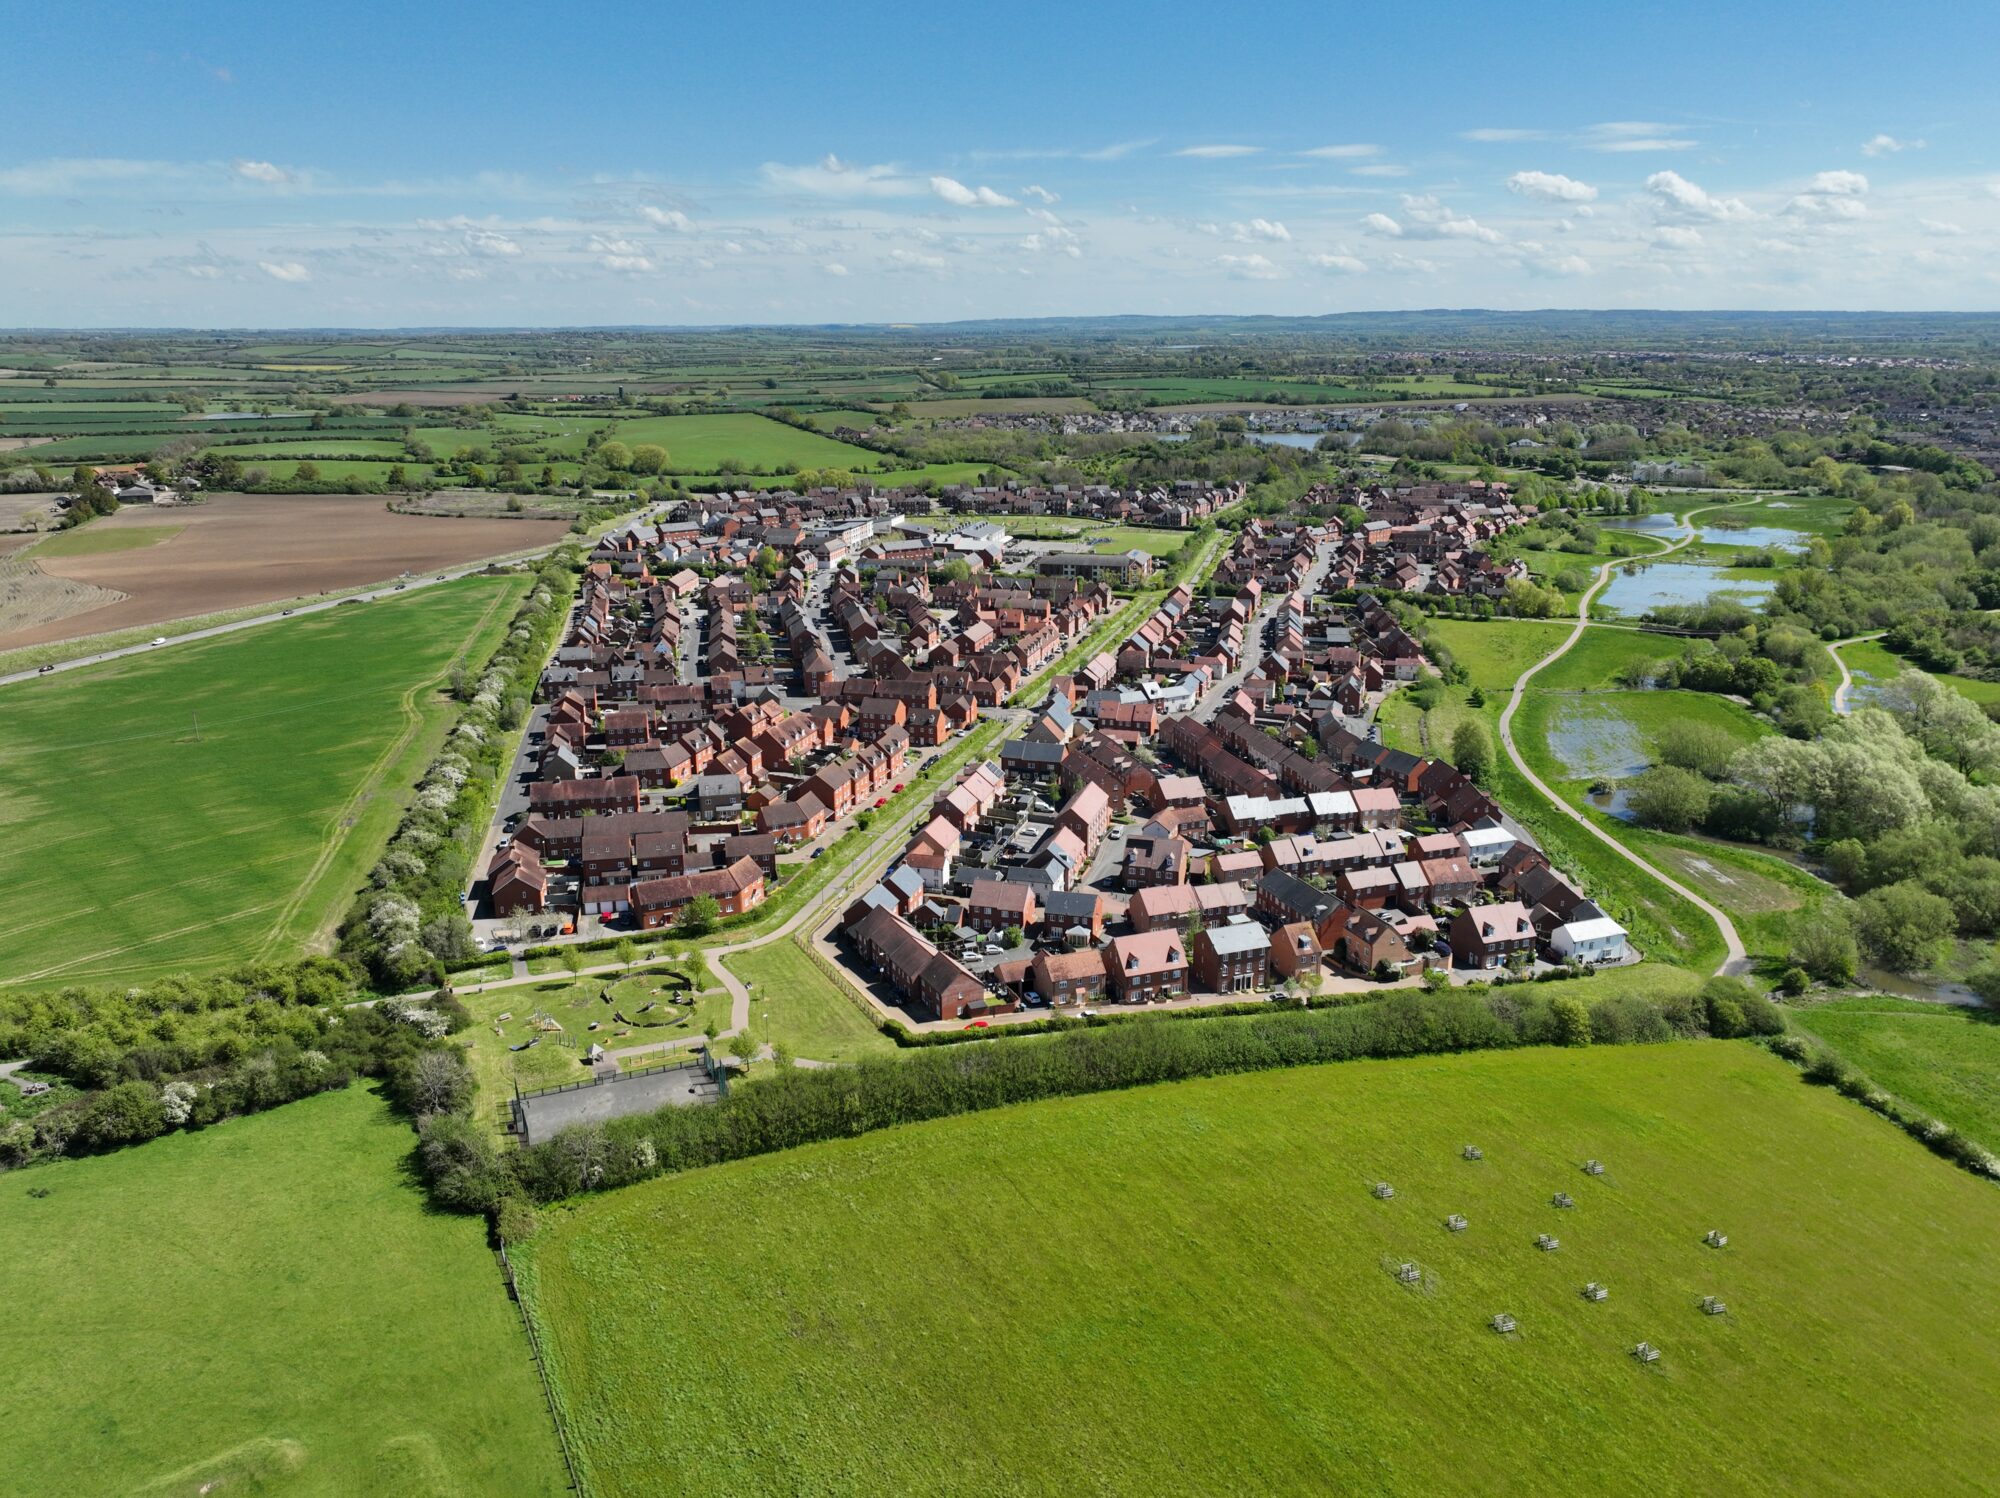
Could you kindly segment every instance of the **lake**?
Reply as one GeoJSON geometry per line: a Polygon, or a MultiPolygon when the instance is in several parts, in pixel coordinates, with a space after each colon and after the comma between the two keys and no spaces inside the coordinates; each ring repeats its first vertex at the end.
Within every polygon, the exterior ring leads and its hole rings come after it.
{"type": "Polygon", "coordinates": [[[1696,563],[1664,562],[1650,565],[1631,565],[1617,571],[1597,602],[1624,615],[1637,616],[1662,606],[1697,604],[1718,593],[1750,605],[1770,595],[1775,585],[1771,579],[1735,579],[1724,577],[1722,568],[1696,563]]]}

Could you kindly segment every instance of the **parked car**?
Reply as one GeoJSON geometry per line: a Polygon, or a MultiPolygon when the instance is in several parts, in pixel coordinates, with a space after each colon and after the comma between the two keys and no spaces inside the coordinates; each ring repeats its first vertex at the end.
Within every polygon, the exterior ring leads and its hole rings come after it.
{"type": "Polygon", "coordinates": [[[823,847],[814,850],[808,861],[816,860],[822,856],[827,850],[823,847]]]}
{"type": "Polygon", "coordinates": [[[150,643],[154,647],[166,645],[167,641],[166,637],[156,637],[150,643]]]}

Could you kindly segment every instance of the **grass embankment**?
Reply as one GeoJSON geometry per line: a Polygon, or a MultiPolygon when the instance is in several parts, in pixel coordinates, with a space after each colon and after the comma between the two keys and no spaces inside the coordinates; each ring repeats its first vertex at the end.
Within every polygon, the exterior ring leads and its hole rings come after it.
{"type": "Polygon", "coordinates": [[[2000,1013],[1871,994],[1804,1006],[1791,1013],[1796,1027],[1823,1043],[1874,1083],[1993,1151],[2000,1151],[2000,1013]]]}
{"type": "Polygon", "coordinates": [[[477,1220],[433,1212],[405,1168],[413,1138],[378,1097],[358,1086],[113,1154],[15,1172],[0,1197],[0,1269],[9,1290],[0,1338],[10,1397],[0,1432],[0,1487],[19,1494],[187,1496],[208,1492],[307,1495],[554,1495],[566,1490],[558,1450],[521,1327],[508,1303],[477,1220]]]}
{"type": "Polygon", "coordinates": [[[450,720],[450,704],[439,689],[454,661],[482,662],[495,646],[527,581],[511,577],[466,579],[360,607],[330,611],[0,689],[7,731],[0,745],[0,927],[8,931],[0,979],[59,983],[221,967],[260,955],[289,956],[324,935],[392,830],[408,793],[450,720]]]}
{"type": "Polygon", "coordinates": [[[800,1058],[843,1063],[895,1050],[894,1044],[869,1022],[856,1003],[820,968],[796,938],[786,938],[725,959],[733,972],[751,988],[751,1034],[761,1043],[785,1044],[800,1058]]]}
{"type": "Polygon", "coordinates": [[[2000,1457],[2000,1427],[1968,1416],[2000,1379],[2000,1346],[1984,1333],[2000,1314],[2000,1196],[1757,1049],[1737,1042],[1587,1050],[1535,1050],[1330,1066],[1138,1089],[920,1125],[651,1182],[558,1211],[520,1256],[528,1302],[548,1340],[560,1406],[594,1492],[656,1492],[661,1472],[698,1471],[729,1491],[1447,1491],[1476,1479],[1486,1491],[1982,1491],[2000,1457]],[[1398,1285],[1387,1268],[1410,1259],[1424,1270],[1419,1287],[1398,1285]],[[1629,1352],[1643,1338],[1665,1353],[1647,1370],[1629,1352]],[[684,1314],[687,1283],[704,1286],[703,1314],[684,1314]],[[1604,1303],[1579,1298],[1587,1278],[1612,1287],[1604,1303]],[[1487,1328],[1500,1310],[1519,1318],[1514,1337],[1487,1328]],[[1727,1301],[1727,1317],[1701,1315],[1701,1295],[1727,1301]],[[1731,1235],[1724,1252],[1701,1245],[1710,1226],[1731,1235]],[[1558,1234],[1560,1253],[1537,1252],[1536,1232],[1558,1234]],[[1601,1179],[1577,1170],[1590,1155],[1608,1162],[1601,1179]],[[1377,1202],[1368,1185],[1385,1178],[1398,1196],[1377,1202]],[[1419,1406],[1467,1417],[1413,1419],[1419,1406]]]}

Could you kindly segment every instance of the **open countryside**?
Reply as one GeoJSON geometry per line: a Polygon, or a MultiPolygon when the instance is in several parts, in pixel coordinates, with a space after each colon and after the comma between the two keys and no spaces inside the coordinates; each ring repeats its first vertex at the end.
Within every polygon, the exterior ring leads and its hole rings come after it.
{"type": "Polygon", "coordinates": [[[2000,239],[1998,14],[1958,5],[1683,6],[1668,16],[1557,0],[1536,16],[1266,6],[1250,26],[1179,0],[908,16],[858,5],[742,7],[604,5],[585,28],[500,0],[478,17],[358,0],[328,27],[267,8],[108,4],[11,27],[0,220],[0,1494],[25,1498],[619,1498],[667,1493],[1049,1495],[1990,1495],[2000,1462],[2000,762],[2000,301],[1985,248],[2000,239]],[[799,77],[876,83],[868,105],[828,108],[799,77]]]}

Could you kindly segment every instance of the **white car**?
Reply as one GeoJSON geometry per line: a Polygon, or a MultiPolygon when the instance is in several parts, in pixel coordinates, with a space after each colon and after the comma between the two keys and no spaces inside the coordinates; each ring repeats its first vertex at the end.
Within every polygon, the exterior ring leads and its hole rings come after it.
{"type": "Polygon", "coordinates": [[[166,637],[156,637],[150,642],[151,646],[161,646],[167,643],[166,637]]]}

